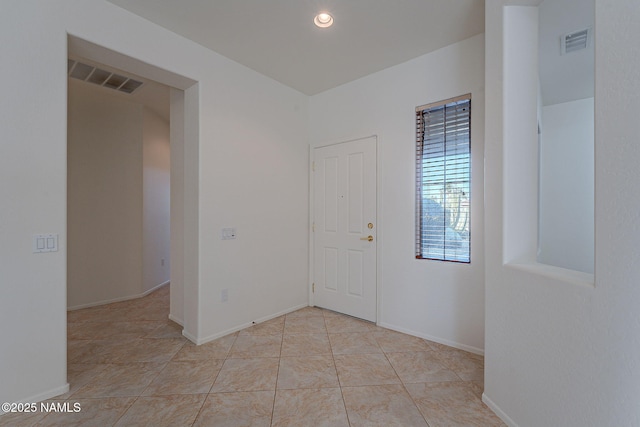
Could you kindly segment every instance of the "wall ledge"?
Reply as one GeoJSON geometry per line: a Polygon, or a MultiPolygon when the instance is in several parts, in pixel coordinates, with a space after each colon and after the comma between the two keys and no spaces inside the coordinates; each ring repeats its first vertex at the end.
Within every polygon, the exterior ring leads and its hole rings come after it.
{"type": "Polygon", "coordinates": [[[522,271],[532,274],[547,277],[568,284],[593,288],[595,287],[595,278],[594,274],[587,273],[535,262],[528,262],[513,262],[505,263],[504,267],[515,270],[522,271]]]}

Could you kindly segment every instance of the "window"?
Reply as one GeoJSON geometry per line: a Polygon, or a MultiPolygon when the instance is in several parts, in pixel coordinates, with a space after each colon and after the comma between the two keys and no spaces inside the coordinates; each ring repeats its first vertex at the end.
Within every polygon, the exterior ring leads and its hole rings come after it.
{"type": "Polygon", "coordinates": [[[416,258],[470,263],[470,166],[471,161],[470,140],[470,122],[471,94],[416,108],[416,258]]]}

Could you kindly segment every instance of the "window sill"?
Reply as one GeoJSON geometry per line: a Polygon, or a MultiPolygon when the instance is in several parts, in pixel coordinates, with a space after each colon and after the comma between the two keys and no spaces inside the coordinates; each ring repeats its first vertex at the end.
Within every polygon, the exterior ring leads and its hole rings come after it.
{"type": "Polygon", "coordinates": [[[505,267],[546,277],[560,281],[569,284],[594,288],[595,286],[595,279],[594,274],[586,273],[578,271],[535,262],[511,262],[505,264],[505,267]]]}

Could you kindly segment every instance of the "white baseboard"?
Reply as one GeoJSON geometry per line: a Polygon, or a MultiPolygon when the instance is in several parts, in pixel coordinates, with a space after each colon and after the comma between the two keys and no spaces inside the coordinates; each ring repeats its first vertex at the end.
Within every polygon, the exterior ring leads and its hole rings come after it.
{"type": "Polygon", "coordinates": [[[510,427],[518,427],[518,425],[505,413],[500,409],[484,392],[482,395],[482,400],[501,420],[510,427]]]}
{"type": "Polygon", "coordinates": [[[377,324],[378,326],[417,337],[462,350],[472,353],[484,356],[484,350],[479,348],[459,343],[446,340],[426,334],[419,333],[414,331],[399,327],[389,324],[381,322],[377,324]]]}
{"type": "Polygon", "coordinates": [[[99,306],[140,298],[146,296],[164,286],[169,284],[171,282],[167,281],[157,285],[150,289],[140,294],[133,295],[106,300],[94,302],[78,305],[72,307],[68,307],[66,311],[71,311],[99,306]]]}
{"type": "Polygon", "coordinates": [[[198,339],[198,338],[184,330],[182,335],[197,345],[205,344],[206,343],[225,336],[252,326],[298,310],[307,307],[309,304],[303,304],[301,305],[295,306],[274,314],[257,319],[254,321],[242,324],[224,331],[198,339]]]}
{"type": "Polygon", "coordinates": [[[168,319],[178,324],[179,325],[184,327],[184,321],[181,319],[179,319],[171,314],[169,314],[168,319]]]}
{"type": "MultiPolygon", "coordinates": [[[[16,403],[35,403],[50,399],[68,392],[69,390],[69,384],[67,383],[63,385],[55,388],[24,399],[15,400],[16,403]]],[[[7,413],[0,409],[0,416],[1,416],[7,413]]]]}

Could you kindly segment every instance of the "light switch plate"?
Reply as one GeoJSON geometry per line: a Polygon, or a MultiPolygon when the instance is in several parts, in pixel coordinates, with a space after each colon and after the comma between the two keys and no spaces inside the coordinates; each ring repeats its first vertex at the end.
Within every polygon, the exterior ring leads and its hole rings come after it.
{"type": "Polygon", "coordinates": [[[33,253],[55,252],[58,251],[58,234],[37,234],[33,236],[33,253]]]}

